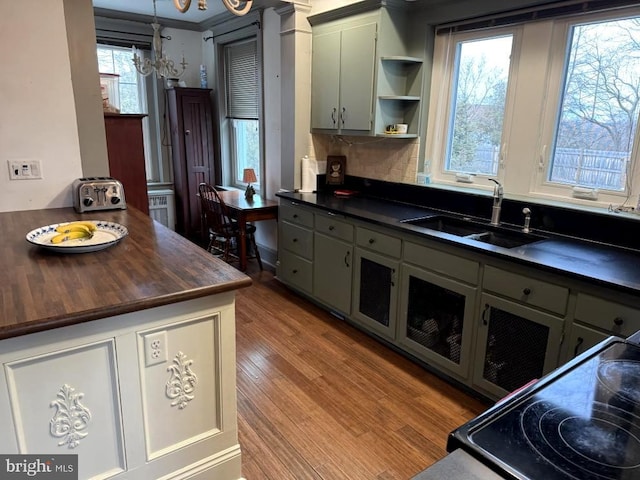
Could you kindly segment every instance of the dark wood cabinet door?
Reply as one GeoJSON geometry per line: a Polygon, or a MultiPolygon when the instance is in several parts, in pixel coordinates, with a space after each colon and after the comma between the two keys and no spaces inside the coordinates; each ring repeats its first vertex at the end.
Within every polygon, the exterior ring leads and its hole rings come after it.
{"type": "Polygon", "coordinates": [[[110,175],[121,182],[124,188],[127,205],[138,209],[149,215],[149,208],[147,192],[147,185],[142,124],[142,119],[147,115],[135,114],[113,114],[105,113],[104,117],[110,175]]]}
{"type": "Polygon", "coordinates": [[[176,211],[177,231],[189,238],[196,240],[201,239],[201,232],[200,207],[198,197],[198,185],[203,182],[213,183],[212,178],[214,155],[212,110],[209,89],[181,88],[167,89],[169,101],[169,116],[172,138],[172,155],[174,174],[174,181],[176,200],[176,211]]]}

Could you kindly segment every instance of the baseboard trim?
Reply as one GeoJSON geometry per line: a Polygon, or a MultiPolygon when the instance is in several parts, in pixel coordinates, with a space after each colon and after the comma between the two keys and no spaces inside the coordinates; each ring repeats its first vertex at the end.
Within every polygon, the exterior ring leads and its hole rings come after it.
{"type": "Polygon", "coordinates": [[[158,479],[159,480],[195,480],[228,479],[236,478],[239,480],[245,480],[241,476],[241,452],[240,445],[237,444],[232,447],[173,472],[158,479]]]}

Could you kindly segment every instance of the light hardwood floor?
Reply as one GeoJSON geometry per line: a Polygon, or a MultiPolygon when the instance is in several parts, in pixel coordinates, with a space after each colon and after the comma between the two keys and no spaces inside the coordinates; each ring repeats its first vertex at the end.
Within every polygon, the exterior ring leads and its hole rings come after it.
{"type": "Polygon", "coordinates": [[[344,322],[295,294],[277,281],[270,271],[259,272],[250,267],[249,273],[255,282],[252,286],[237,292],[237,390],[239,414],[239,438],[243,455],[243,475],[248,480],[324,479],[329,480],[408,479],[445,455],[446,438],[449,432],[486,409],[487,405],[467,395],[344,322]]]}

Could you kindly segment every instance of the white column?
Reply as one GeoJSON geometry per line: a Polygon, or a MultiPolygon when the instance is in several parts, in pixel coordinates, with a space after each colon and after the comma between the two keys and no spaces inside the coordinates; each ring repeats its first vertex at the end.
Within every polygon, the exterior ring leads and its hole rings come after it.
{"type": "Polygon", "coordinates": [[[281,17],[281,85],[282,105],[281,116],[282,120],[281,141],[281,188],[286,189],[300,188],[301,184],[300,163],[301,157],[308,153],[309,146],[311,83],[311,27],[307,20],[307,16],[312,7],[296,3],[275,10],[281,17]]]}

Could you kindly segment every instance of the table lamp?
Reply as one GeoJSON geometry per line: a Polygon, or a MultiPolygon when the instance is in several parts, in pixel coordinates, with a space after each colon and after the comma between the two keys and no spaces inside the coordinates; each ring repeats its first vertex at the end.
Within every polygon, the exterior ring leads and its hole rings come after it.
{"type": "Polygon", "coordinates": [[[247,184],[247,187],[245,193],[245,198],[249,201],[251,201],[255,193],[255,189],[251,185],[252,182],[257,182],[257,178],[254,169],[250,168],[245,168],[243,172],[243,182],[247,184]]]}

